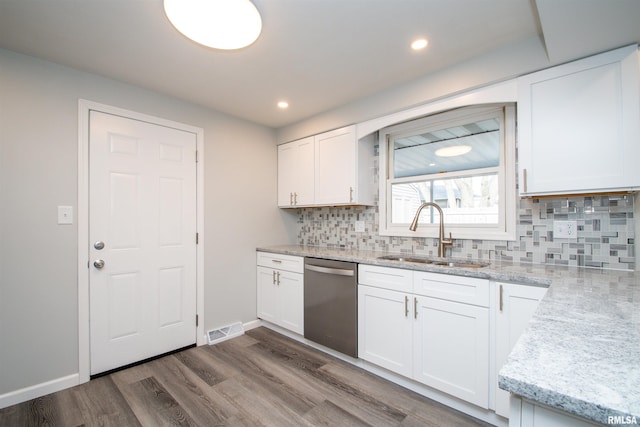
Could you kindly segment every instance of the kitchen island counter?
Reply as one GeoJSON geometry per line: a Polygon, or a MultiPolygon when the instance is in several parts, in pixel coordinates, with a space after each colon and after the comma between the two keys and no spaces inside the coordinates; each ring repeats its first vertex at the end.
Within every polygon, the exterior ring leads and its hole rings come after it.
{"type": "Polygon", "coordinates": [[[499,384],[501,388],[531,401],[564,411],[606,425],[612,416],[640,420],[640,273],[630,271],[606,270],[535,264],[520,264],[498,260],[489,260],[487,266],[480,268],[466,268],[378,259],[390,253],[309,246],[286,245],[259,248],[258,251],[340,260],[374,265],[489,279],[495,281],[550,287],[529,325],[516,344],[499,375],[499,384]]]}

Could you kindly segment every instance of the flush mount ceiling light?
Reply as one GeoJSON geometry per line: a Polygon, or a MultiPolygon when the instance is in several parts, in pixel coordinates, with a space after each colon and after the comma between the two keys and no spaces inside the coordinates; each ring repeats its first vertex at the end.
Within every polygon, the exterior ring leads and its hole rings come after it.
{"type": "Polygon", "coordinates": [[[254,4],[249,0],[164,0],[164,10],[169,20],[176,29],[187,37],[200,44],[217,49],[230,50],[243,48],[253,43],[261,33],[262,23],[260,15],[254,4]]]}
{"type": "Polygon", "coordinates": [[[439,149],[435,151],[435,155],[441,157],[453,157],[463,155],[471,151],[473,147],[466,145],[459,145],[455,146],[444,147],[439,149]]]}
{"type": "Polygon", "coordinates": [[[277,103],[277,107],[281,109],[287,109],[289,105],[287,101],[280,101],[277,103]]]}

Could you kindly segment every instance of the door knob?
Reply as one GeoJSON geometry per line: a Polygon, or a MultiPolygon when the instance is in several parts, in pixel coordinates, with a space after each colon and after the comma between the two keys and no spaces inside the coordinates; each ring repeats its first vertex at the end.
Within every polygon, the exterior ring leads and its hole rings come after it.
{"type": "Polygon", "coordinates": [[[103,268],[105,264],[104,260],[99,259],[99,260],[94,261],[93,266],[98,269],[102,269],[103,268]]]}
{"type": "Polygon", "coordinates": [[[104,242],[100,241],[96,241],[94,244],[94,248],[97,250],[102,250],[105,246],[104,242]]]}

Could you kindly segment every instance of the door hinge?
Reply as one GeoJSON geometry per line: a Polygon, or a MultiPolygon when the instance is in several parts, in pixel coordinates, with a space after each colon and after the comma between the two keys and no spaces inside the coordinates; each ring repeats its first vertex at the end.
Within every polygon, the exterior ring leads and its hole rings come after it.
{"type": "Polygon", "coordinates": [[[196,313],[196,327],[199,326],[199,317],[196,313]]]}
{"type": "Polygon", "coordinates": [[[196,244],[199,244],[199,233],[196,233],[196,244]]]}
{"type": "Polygon", "coordinates": [[[196,149],[195,154],[195,160],[197,164],[199,161],[199,153],[196,149]]]}

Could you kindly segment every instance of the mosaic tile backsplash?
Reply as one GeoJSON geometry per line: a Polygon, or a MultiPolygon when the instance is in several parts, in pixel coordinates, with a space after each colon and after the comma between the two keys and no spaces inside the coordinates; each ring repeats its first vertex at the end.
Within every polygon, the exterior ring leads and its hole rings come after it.
{"type": "MultiPolygon", "coordinates": [[[[529,199],[519,199],[516,241],[471,240],[455,239],[451,254],[455,257],[483,259],[499,259],[522,263],[550,264],[615,269],[635,270],[634,219],[633,195],[597,195],[590,196],[529,199]],[[576,220],[578,226],[577,239],[553,239],[553,220],[576,220]]],[[[411,253],[432,256],[437,255],[437,239],[379,236],[378,231],[378,207],[333,207],[300,209],[298,220],[298,244],[411,253]],[[355,220],[365,221],[366,226],[365,233],[355,233],[355,220]]]]}

